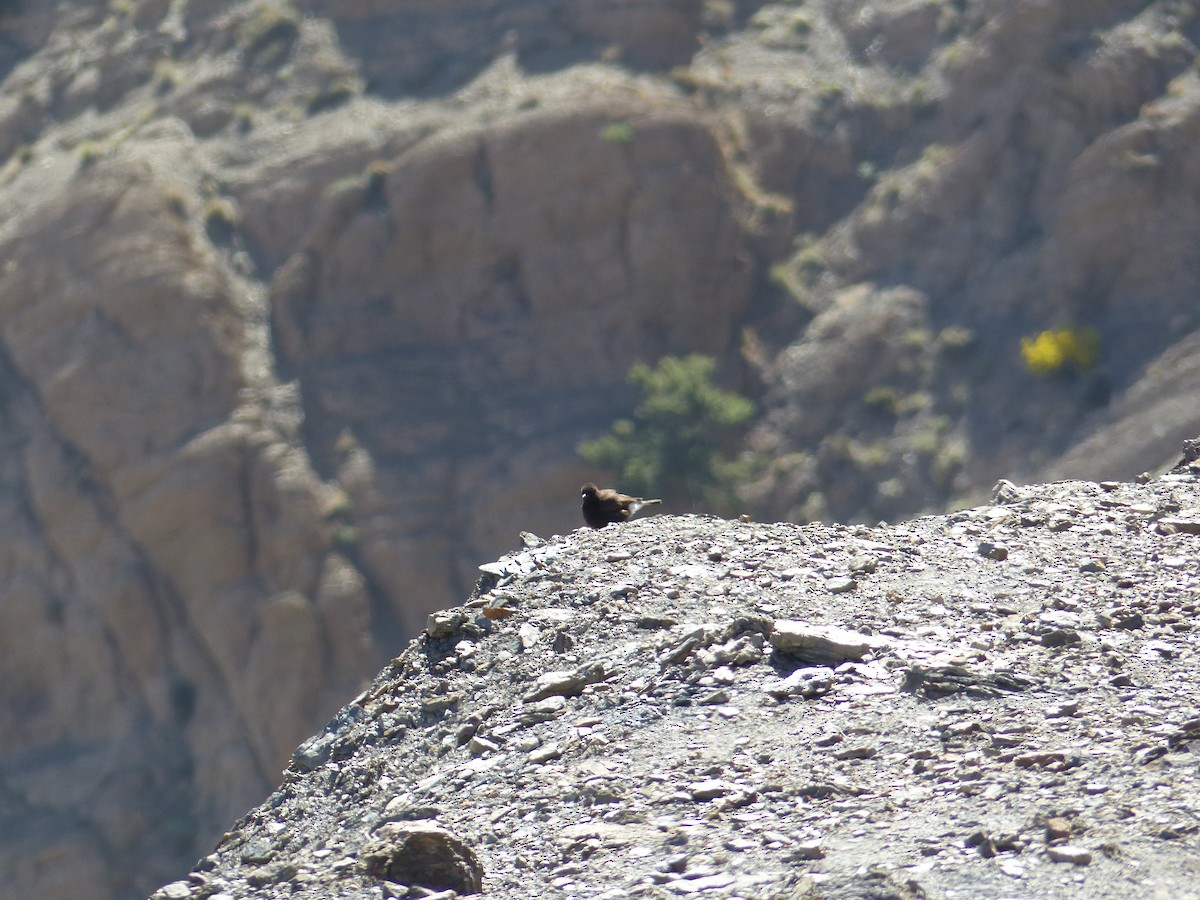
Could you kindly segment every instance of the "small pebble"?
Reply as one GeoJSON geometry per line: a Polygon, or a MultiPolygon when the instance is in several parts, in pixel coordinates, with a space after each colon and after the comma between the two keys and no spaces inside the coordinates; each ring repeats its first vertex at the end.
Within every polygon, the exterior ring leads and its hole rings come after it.
{"type": "Polygon", "coordinates": [[[1092,860],[1092,855],[1088,850],[1074,845],[1054,845],[1047,847],[1046,855],[1055,862],[1064,862],[1079,865],[1088,865],[1092,860]]]}
{"type": "Polygon", "coordinates": [[[808,840],[796,844],[792,851],[792,855],[797,859],[814,860],[824,858],[825,852],[821,840],[808,840]]]}

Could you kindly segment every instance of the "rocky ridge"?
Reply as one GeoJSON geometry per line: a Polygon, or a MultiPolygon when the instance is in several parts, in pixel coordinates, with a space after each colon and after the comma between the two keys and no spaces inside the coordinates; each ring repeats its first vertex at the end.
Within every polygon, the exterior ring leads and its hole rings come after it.
{"type": "Polygon", "coordinates": [[[348,898],[491,896],[828,898],[1177,897],[1190,892],[1200,864],[1195,755],[1200,746],[1200,661],[1193,624],[1200,598],[1200,471],[1194,461],[1146,483],[998,484],[990,505],[878,527],[775,524],[667,515],[543,540],[526,533],[523,549],[488,565],[467,604],[431,615],[426,628],[328,727],[298,748],[280,789],[235,825],[187,879],[164,887],[153,898],[348,898]]]}

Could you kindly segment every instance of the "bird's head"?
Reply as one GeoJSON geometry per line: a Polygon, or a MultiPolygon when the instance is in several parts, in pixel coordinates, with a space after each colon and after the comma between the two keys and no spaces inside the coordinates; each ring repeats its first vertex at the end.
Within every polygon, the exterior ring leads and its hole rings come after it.
{"type": "Polygon", "coordinates": [[[582,485],[581,490],[581,499],[587,499],[596,496],[598,489],[594,483],[589,482],[582,485]]]}

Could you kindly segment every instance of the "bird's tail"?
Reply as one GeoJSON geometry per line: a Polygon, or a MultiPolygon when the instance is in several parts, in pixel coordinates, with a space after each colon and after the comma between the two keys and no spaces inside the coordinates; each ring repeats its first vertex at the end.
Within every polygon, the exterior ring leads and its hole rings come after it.
{"type": "Polygon", "coordinates": [[[630,505],[630,516],[636,515],[639,511],[648,506],[657,505],[662,503],[662,499],[639,499],[630,505]]]}

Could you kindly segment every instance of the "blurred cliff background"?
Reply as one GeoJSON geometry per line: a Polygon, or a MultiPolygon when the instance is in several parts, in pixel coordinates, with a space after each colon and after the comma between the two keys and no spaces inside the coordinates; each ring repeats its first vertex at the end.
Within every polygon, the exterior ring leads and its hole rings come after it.
{"type": "Polygon", "coordinates": [[[0,13],[0,894],[42,900],[138,897],[179,876],[276,783],[289,755],[422,627],[426,612],[464,600],[481,564],[515,547],[522,529],[548,535],[578,526],[578,484],[612,478],[576,453],[639,403],[630,367],[697,353],[710,358],[713,382],[754,402],[754,414],[720,447],[729,457],[721,510],[667,496],[667,512],[747,512],[759,519],[889,521],[978,500],[997,479],[1127,478],[1172,461],[1181,439],[1200,433],[1200,12],[1194,2],[1106,0],[614,0],[2,0],[0,13]]]}

